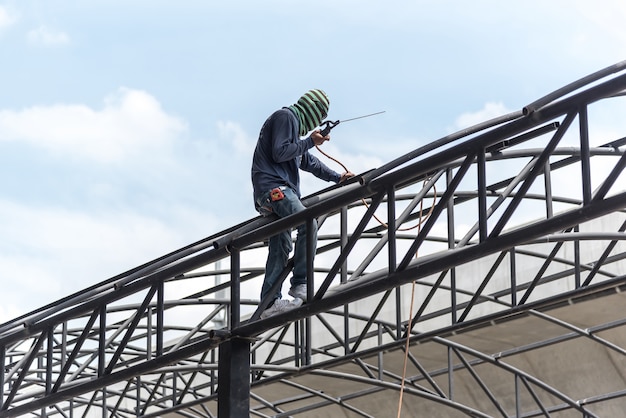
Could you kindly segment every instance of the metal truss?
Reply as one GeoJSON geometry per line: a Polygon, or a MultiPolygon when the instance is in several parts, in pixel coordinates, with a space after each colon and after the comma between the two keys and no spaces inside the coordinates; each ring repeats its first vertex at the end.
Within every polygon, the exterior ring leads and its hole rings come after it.
{"type": "Polygon", "coordinates": [[[29,416],[203,417],[230,416],[337,416],[372,417],[400,409],[436,416],[517,417],[554,416],[601,417],[626,406],[626,388],[616,383],[626,363],[626,316],[621,293],[626,286],[626,194],[619,178],[626,164],[626,134],[613,133],[609,137],[594,128],[595,117],[623,99],[626,88],[626,62],[621,62],[573,83],[515,112],[436,140],[381,167],[359,175],[350,182],[305,198],[306,211],[283,219],[254,218],[4,324],[0,325],[0,363],[4,371],[0,388],[0,417],[29,416]],[[258,320],[267,301],[258,301],[267,239],[278,231],[311,224],[315,218],[320,226],[316,254],[308,247],[309,302],[290,313],[258,320]],[[603,365],[612,364],[617,377],[598,382],[603,365]],[[584,368],[576,379],[561,372],[584,368]]]}

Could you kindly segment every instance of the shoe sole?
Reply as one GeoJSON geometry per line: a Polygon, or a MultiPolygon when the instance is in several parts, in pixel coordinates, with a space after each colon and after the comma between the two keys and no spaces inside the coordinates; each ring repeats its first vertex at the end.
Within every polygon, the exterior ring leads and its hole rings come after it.
{"type": "Polygon", "coordinates": [[[265,319],[273,316],[288,312],[301,306],[304,302],[302,299],[294,296],[294,303],[296,299],[300,299],[301,303],[296,303],[294,304],[296,305],[291,308],[285,311],[279,312],[274,312],[265,316],[264,317],[265,311],[261,314],[259,318],[261,319],[265,319]]]}
{"type": "Polygon", "coordinates": [[[290,289],[288,292],[288,295],[293,297],[294,298],[298,298],[302,300],[304,304],[307,300],[307,295],[298,295],[296,292],[292,292],[290,289]]]}

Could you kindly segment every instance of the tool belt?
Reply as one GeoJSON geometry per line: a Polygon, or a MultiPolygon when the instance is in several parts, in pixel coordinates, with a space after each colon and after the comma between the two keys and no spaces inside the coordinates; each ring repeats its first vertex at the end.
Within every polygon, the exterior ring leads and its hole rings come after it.
{"type": "Polygon", "coordinates": [[[277,201],[283,200],[285,196],[283,192],[286,188],[285,186],[281,186],[270,190],[269,196],[272,202],[277,201]]]}
{"type": "Polygon", "coordinates": [[[273,213],[273,209],[271,203],[282,200],[285,198],[284,192],[287,188],[287,186],[282,186],[272,189],[266,194],[264,193],[259,199],[255,201],[255,207],[258,212],[263,216],[268,216],[273,213]]]}

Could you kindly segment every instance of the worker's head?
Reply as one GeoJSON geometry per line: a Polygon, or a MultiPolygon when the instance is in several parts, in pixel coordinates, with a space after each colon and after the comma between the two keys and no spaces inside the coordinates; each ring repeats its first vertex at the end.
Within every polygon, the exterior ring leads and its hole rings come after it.
{"type": "Polygon", "coordinates": [[[300,128],[301,135],[303,135],[317,127],[328,114],[329,106],[329,100],[325,92],[319,89],[310,90],[300,97],[295,106],[299,110],[300,114],[301,130],[300,128]]]}

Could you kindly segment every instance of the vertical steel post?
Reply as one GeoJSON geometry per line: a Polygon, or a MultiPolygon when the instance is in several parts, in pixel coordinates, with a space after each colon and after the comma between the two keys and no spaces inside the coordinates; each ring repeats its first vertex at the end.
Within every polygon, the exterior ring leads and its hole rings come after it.
{"type": "MultiPolygon", "coordinates": [[[[310,233],[313,229],[314,222],[317,221],[313,218],[307,218],[306,225],[307,234],[306,237],[306,250],[307,255],[306,259],[307,265],[307,301],[312,301],[315,292],[314,279],[314,259],[316,251],[316,242],[317,238],[310,233]]],[[[304,363],[306,365],[310,365],[312,360],[312,321],[310,316],[307,316],[304,321],[304,363]]]]}
{"type": "MultiPolygon", "coordinates": [[[[382,381],[384,377],[384,365],[383,363],[384,359],[383,352],[379,351],[377,355],[378,367],[378,374],[377,372],[378,379],[382,381]]],[[[379,346],[383,346],[383,330],[381,324],[377,324],[377,342],[379,346]]]]}
{"type": "MultiPolygon", "coordinates": [[[[341,252],[343,252],[348,242],[348,223],[347,225],[348,217],[348,211],[347,206],[342,206],[340,213],[340,244],[341,252]]],[[[348,278],[347,265],[347,260],[344,260],[341,266],[340,271],[340,281],[342,284],[347,282],[348,278]]]]}
{"type": "Polygon", "coordinates": [[[136,404],[135,408],[136,416],[139,417],[141,416],[141,376],[137,376],[136,379],[136,404]]]}
{"type": "MultiPolygon", "coordinates": [[[[389,185],[387,189],[387,231],[388,237],[387,241],[388,249],[388,270],[389,274],[393,274],[395,272],[397,263],[396,254],[396,226],[395,195],[395,185],[389,185]]],[[[398,339],[402,338],[402,287],[395,288],[396,306],[396,338],[398,339]]]]}
{"type": "Polygon", "coordinates": [[[158,283],[157,293],[156,316],[156,356],[158,357],[163,355],[164,335],[164,279],[160,279],[158,283]]]}
{"type": "MultiPolygon", "coordinates": [[[[580,240],[576,239],[574,242],[574,273],[575,289],[580,288],[581,284],[581,263],[580,244],[580,240]]],[[[577,224],[574,228],[574,233],[577,233],[581,230],[577,224]]]]}
{"type": "Polygon", "coordinates": [[[516,279],[516,253],[515,246],[509,250],[510,260],[510,271],[511,293],[511,306],[515,306],[517,303],[516,279]]]}
{"type": "MultiPolygon", "coordinates": [[[[248,340],[238,338],[234,338],[223,343],[219,346],[218,363],[218,418],[237,417],[249,416],[250,390],[250,344],[248,340]]],[[[240,250],[231,247],[230,263],[231,271],[231,287],[229,318],[229,328],[234,328],[240,326],[240,250]]]]}
{"type": "Polygon", "coordinates": [[[231,289],[229,315],[230,329],[240,326],[240,254],[239,250],[233,248],[231,251],[230,261],[231,261],[231,282],[230,291],[231,289]]]}
{"type": "Polygon", "coordinates": [[[249,417],[250,397],[250,343],[247,339],[234,338],[223,343],[219,346],[218,373],[218,418],[245,417],[249,417]]]}
{"type": "Polygon", "coordinates": [[[105,355],[106,347],[106,305],[103,304],[100,308],[99,319],[99,332],[98,355],[98,375],[99,377],[104,375],[106,364],[106,359],[105,355]]]}
{"type": "Polygon", "coordinates": [[[485,150],[483,147],[477,155],[477,159],[478,203],[478,213],[479,241],[482,242],[488,237],[487,219],[486,186],[486,159],[485,150]]]}
{"type": "MultiPolygon", "coordinates": [[[[454,194],[451,194],[447,204],[448,241],[448,249],[454,249],[455,245],[455,231],[454,224],[455,220],[454,215],[454,194]]],[[[457,323],[457,308],[456,285],[456,270],[453,266],[450,270],[451,314],[451,323],[457,323]]],[[[453,179],[452,170],[447,168],[446,175],[446,182],[448,187],[452,186],[453,179]]]]}
{"type": "Polygon", "coordinates": [[[300,330],[302,326],[302,321],[300,320],[294,322],[293,325],[294,337],[293,335],[294,341],[294,362],[296,367],[300,367],[302,364],[303,349],[302,346],[303,343],[301,339],[301,334],[300,330]]]}
{"type": "MultiPolygon", "coordinates": [[[[345,251],[346,246],[348,241],[347,222],[348,219],[347,206],[342,206],[340,214],[340,244],[341,252],[345,251]]],[[[344,304],[344,336],[343,340],[344,348],[344,352],[346,355],[350,353],[349,336],[350,336],[349,329],[349,304],[344,304]]],[[[340,280],[342,284],[347,282],[347,260],[344,260],[340,269],[340,280]]]]}
{"type": "Polygon", "coordinates": [[[448,386],[449,390],[448,397],[451,400],[455,399],[454,398],[454,383],[453,378],[454,366],[452,358],[452,349],[449,345],[447,348],[448,371],[448,386]]]}
{"type": "Polygon", "coordinates": [[[300,349],[298,353],[299,353],[299,360],[298,367],[310,364],[307,360],[307,354],[310,342],[307,342],[307,323],[305,319],[298,320],[299,327],[294,327],[295,334],[295,338],[299,338],[299,345],[300,349]]]}
{"type": "Polygon", "coordinates": [[[148,307],[147,311],[146,320],[146,359],[151,361],[153,353],[152,350],[153,344],[152,342],[153,338],[153,331],[152,318],[155,308],[148,307]]]}
{"type": "Polygon", "coordinates": [[[387,207],[388,217],[387,221],[388,247],[388,254],[389,274],[394,273],[396,270],[397,261],[396,246],[396,218],[395,203],[396,205],[395,196],[395,185],[389,185],[387,192],[387,207]]]}
{"type": "Polygon", "coordinates": [[[4,369],[5,371],[6,355],[6,347],[1,345],[0,350],[0,370],[2,370],[2,373],[0,373],[0,409],[1,411],[4,405],[4,394],[5,378],[5,374],[4,369]]]}
{"type": "Polygon", "coordinates": [[[60,354],[60,359],[61,357],[60,363],[61,371],[65,367],[67,354],[67,336],[68,330],[67,321],[64,321],[62,325],[61,349],[60,354]]]}
{"type": "Polygon", "coordinates": [[[107,404],[107,396],[108,398],[107,391],[108,393],[106,385],[102,390],[102,418],[110,418],[108,417],[107,404]]]}
{"type": "Polygon", "coordinates": [[[314,260],[316,249],[316,239],[311,232],[313,229],[313,224],[316,220],[312,218],[308,218],[305,225],[307,233],[306,236],[306,268],[307,290],[307,300],[312,300],[312,296],[314,295],[314,260]]]}
{"type": "Polygon", "coordinates": [[[581,158],[583,204],[588,204],[591,200],[591,195],[592,193],[591,188],[590,147],[589,140],[588,117],[587,105],[581,105],[579,111],[580,146],[581,158]]]}
{"type": "Polygon", "coordinates": [[[47,342],[46,365],[45,393],[50,394],[52,386],[52,375],[53,361],[54,339],[54,328],[52,325],[48,330],[47,342]]]}
{"type": "Polygon", "coordinates": [[[545,193],[546,215],[547,218],[553,218],[553,200],[551,182],[551,166],[549,161],[546,161],[544,171],[544,183],[545,193]]]}
{"type": "MultiPolygon", "coordinates": [[[[216,386],[217,376],[215,369],[211,369],[210,374],[210,394],[212,395],[216,393],[217,391],[217,384],[216,386]]],[[[210,362],[213,364],[217,363],[216,362],[216,350],[215,349],[211,350],[210,358],[210,362]]]]}
{"type": "Polygon", "coordinates": [[[520,389],[519,378],[518,374],[515,374],[514,386],[515,394],[515,399],[516,417],[521,417],[521,408],[520,389]]]}

